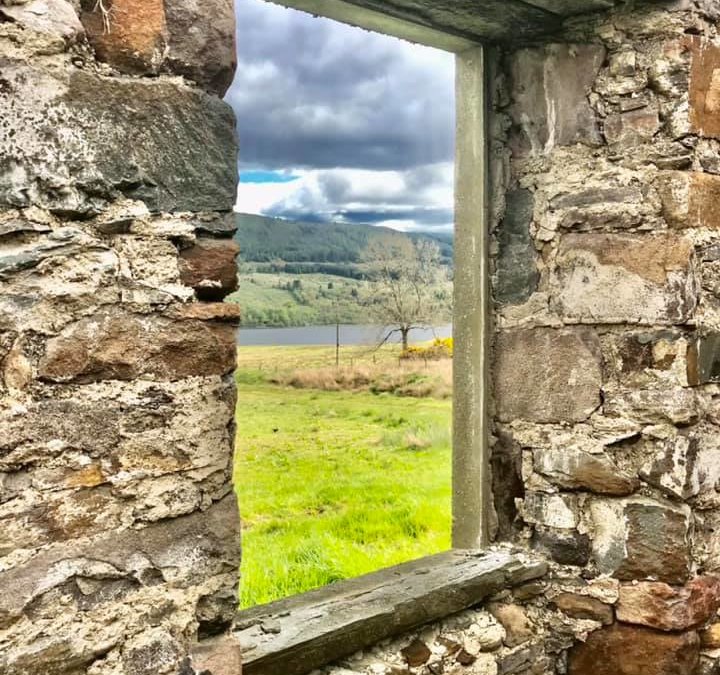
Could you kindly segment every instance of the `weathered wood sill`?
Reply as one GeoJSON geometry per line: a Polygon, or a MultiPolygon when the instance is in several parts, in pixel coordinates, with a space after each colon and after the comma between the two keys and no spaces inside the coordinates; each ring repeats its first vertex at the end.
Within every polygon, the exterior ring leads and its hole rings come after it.
{"type": "Polygon", "coordinates": [[[547,571],[547,565],[523,555],[504,551],[451,551],[395,567],[239,613],[231,639],[240,645],[243,675],[301,675],[419,626],[448,616],[478,604],[497,592],[543,576],[547,571]]]}

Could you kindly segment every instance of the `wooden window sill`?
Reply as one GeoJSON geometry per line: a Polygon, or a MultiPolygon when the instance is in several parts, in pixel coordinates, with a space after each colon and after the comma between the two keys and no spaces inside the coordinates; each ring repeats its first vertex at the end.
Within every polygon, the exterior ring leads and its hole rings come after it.
{"type": "MultiPolygon", "coordinates": [[[[286,599],[240,612],[232,635],[221,639],[226,650],[228,639],[240,648],[243,675],[303,675],[392,637],[475,606],[500,591],[545,576],[548,566],[525,555],[502,550],[468,551],[455,550],[418,560],[286,599]]],[[[212,647],[206,643],[203,648],[206,652],[212,647]]]]}

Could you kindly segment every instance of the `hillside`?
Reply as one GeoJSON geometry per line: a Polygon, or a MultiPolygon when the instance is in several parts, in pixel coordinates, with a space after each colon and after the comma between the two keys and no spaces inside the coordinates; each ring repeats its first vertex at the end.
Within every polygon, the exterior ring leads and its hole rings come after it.
{"type": "MultiPolygon", "coordinates": [[[[243,326],[287,327],[292,326],[325,325],[335,323],[360,324],[368,322],[368,305],[372,300],[372,292],[366,280],[366,267],[363,262],[365,252],[369,245],[379,242],[385,245],[423,238],[434,240],[440,248],[442,263],[451,267],[453,251],[452,238],[418,233],[406,234],[388,228],[337,223],[303,223],[254,215],[238,214],[238,231],[236,237],[241,249],[239,260],[239,289],[227,299],[242,306],[243,326]]],[[[448,293],[447,289],[438,288],[438,292],[448,293]]],[[[445,322],[450,315],[438,318],[445,322]]]]}
{"type": "MultiPolygon", "coordinates": [[[[236,239],[241,248],[241,260],[252,263],[271,263],[277,261],[293,264],[308,265],[335,265],[339,263],[355,265],[362,261],[364,252],[370,243],[379,241],[389,243],[409,238],[431,239],[439,245],[444,264],[452,265],[453,244],[451,235],[435,235],[424,233],[407,234],[387,228],[360,224],[332,223],[306,223],[246,214],[237,214],[238,228],[236,239]]],[[[338,269],[327,271],[338,274],[338,269]]]]}

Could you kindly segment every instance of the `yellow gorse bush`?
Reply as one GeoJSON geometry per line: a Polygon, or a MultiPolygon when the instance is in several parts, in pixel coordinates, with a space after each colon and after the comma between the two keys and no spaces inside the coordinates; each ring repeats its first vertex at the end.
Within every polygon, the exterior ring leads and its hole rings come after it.
{"type": "Polygon", "coordinates": [[[452,358],[453,354],[453,337],[447,338],[436,338],[431,344],[423,346],[412,346],[403,352],[400,358],[411,360],[440,360],[446,358],[452,358]]]}

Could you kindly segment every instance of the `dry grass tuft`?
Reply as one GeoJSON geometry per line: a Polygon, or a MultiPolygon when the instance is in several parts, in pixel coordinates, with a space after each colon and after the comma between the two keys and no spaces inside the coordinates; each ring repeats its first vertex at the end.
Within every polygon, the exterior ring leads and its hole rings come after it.
{"type": "Polygon", "coordinates": [[[270,376],[269,381],[275,384],[302,389],[315,389],[327,391],[340,391],[386,393],[417,398],[450,398],[452,394],[452,360],[446,359],[426,364],[405,361],[392,365],[367,365],[298,369],[285,373],[281,372],[270,376]]]}

